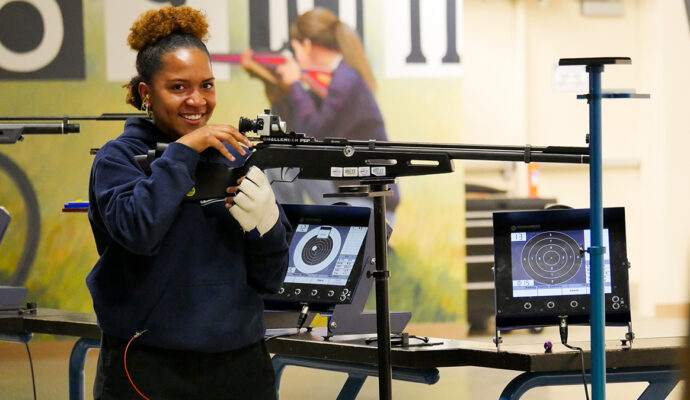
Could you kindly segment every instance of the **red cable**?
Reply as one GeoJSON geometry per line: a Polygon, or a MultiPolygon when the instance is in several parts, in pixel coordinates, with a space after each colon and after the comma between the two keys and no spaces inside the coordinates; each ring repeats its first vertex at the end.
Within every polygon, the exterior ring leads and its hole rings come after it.
{"type": "Polygon", "coordinates": [[[146,331],[142,332],[136,332],[135,334],[130,340],[126,346],[124,353],[124,366],[126,374],[131,384],[139,395],[145,399],[150,400],[150,399],[143,394],[141,392],[136,386],[132,380],[128,371],[127,366],[127,352],[130,345],[133,341],[135,339],[145,332],[146,331]]]}

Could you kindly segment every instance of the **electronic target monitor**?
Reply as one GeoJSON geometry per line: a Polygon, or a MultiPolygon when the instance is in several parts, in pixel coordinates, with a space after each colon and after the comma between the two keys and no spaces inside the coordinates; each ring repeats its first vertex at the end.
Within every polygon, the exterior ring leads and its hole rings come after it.
{"type": "MultiPolygon", "coordinates": [[[[558,316],[568,316],[569,323],[589,324],[590,306],[590,254],[586,251],[591,245],[591,232],[589,228],[589,209],[555,209],[549,210],[506,212],[493,213],[494,234],[496,313],[496,326],[500,329],[514,329],[558,324],[558,316]]],[[[604,282],[606,323],[610,325],[627,325],[630,321],[630,310],[625,228],[625,214],[623,208],[604,208],[603,246],[604,250],[604,282]]]]}
{"type": "Polygon", "coordinates": [[[283,208],[292,226],[292,235],[290,239],[288,271],[278,294],[264,296],[266,307],[270,309],[298,309],[300,304],[307,303],[313,311],[323,311],[332,309],[336,304],[350,304],[362,273],[364,262],[375,255],[365,256],[370,229],[370,221],[371,209],[366,207],[290,204],[282,204],[283,208]]]}

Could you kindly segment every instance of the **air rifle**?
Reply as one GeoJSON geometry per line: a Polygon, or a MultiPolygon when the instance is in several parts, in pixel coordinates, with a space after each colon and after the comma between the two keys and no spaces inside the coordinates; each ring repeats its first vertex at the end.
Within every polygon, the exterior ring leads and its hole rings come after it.
{"type": "MultiPolygon", "coordinates": [[[[265,84],[274,86],[278,91],[278,96],[285,96],[289,90],[289,86],[282,82],[280,78],[276,75],[276,67],[285,63],[287,58],[284,55],[272,53],[251,53],[251,57],[243,58],[242,54],[211,54],[211,61],[235,64],[239,64],[252,76],[261,79],[265,84]]],[[[302,71],[300,80],[308,85],[308,86],[315,94],[321,98],[325,98],[332,78],[332,73],[321,70],[307,69],[302,71]]]]}
{"type": "MultiPolygon", "coordinates": [[[[567,147],[497,146],[378,141],[374,140],[350,140],[342,138],[329,138],[319,141],[302,133],[287,132],[285,124],[278,116],[272,115],[268,109],[264,114],[258,114],[256,121],[241,117],[238,128],[241,133],[254,132],[259,136],[249,138],[256,142],[242,167],[230,167],[223,163],[221,154],[214,149],[205,150],[197,166],[195,189],[186,200],[200,200],[225,197],[227,186],[235,186],[238,179],[246,174],[250,166],[256,166],[264,170],[273,168],[294,169],[300,179],[358,182],[362,185],[377,183],[391,183],[398,177],[449,173],[454,171],[453,160],[476,160],[569,163],[589,163],[588,147],[567,147]]],[[[149,174],[152,162],[164,152],[168,144],[158,144],[156,149],[150,150],[147,154],[135,156],[136,161],[149,174]]]]}
{"type": "Polygon", "coordinates": [[[82,120],[93,120],[104,121],[123,120],[132,117],[146,117],[146,114],[132,114],[106,113],[99,116],[35,116],[31,117],[25,116],[1,116],[0,121],[13,121],[8,123],[0,123],[0,144],[13,144],[19,141],[23,141],[23,134],[63,134],[76,133],[80,132],[80,125],[71,123],[69,121],[82,120]],[[23,121],[55,121],[53,122],[21,122],[23,121]]]}

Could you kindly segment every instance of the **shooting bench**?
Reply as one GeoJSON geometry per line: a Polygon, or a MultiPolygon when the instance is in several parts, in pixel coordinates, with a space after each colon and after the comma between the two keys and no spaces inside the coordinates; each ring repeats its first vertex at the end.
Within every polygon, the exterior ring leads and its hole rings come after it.
{"type": "MultiPolygon", "coordinates": [[[[562,351],[561,346],[546,354],[542,345],[503,345],[499,353],[490,341],[484,342],[431,338],[427,344],[411,339],[408,347],[393,347],[391,353],[394,379],[430,384],[438,382],[438,368],[464,366],[484,367],[525,372],[508,383],[501,395],[500,400],[518,400],[529,389],[542,386],[582,384],[580,356],[576,351],[562,351]]],[[[274,355],[273,364],[276,371],[276,389],[279,389],[281,373],[286,366],[300,366],[347,373],[349,375],[337,399],[354,399],[368,376],[377,376],[377,348],[375,343],[366,344],[364,337],[336,337],[325,341],[317,328],[310,332],[305,332],[297,336],[276,338],[268,342],[268,349],[274,355]]],[[[649,386],[638,399],[645,400],[665,398],[680,380],[680,361],[686,345],[686,338],[637,338],[631,348],[623,347],[619,341],[606,341],[607,382],[648,382],[649,386]]],[[[69,380],[70,400],[84,399],[83,370],[88,349],[99,347],[101,333],[94,314],[60,310],[39,308],[22,314],[16,312],[0,314],[0,340],[27,343],[34,333],[43,333],[79,337],[73,348],[69,363],[69,380]]],[[[585,363],[590,364],[589,343],[580,343],[585,350],[585,363]]]]}

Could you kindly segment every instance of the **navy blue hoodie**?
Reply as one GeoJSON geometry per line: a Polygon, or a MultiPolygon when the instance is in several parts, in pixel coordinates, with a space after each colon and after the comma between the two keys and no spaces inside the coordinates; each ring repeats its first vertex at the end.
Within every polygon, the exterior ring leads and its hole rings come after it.
{"type": "Polygon", "coordinates": [[[185,195],[194,187],[194,172],[200,155],[190,147],[177,143],[170,143],[163,155],[151,164],[151,174],[147,175],[134,159],[135,155],[144,154],[158,143],[171,141],[149,121],[137,118],[126,120],[124,133],[99,149],[92,166],[89,189],[89,217],[100,258],[88,276],[87,281],[100,327],[105,333],[128,340],[138,331],[149,329],[137,342],[164,348],[216,352],[236,349],[258,342],[265,333],[261,293],[278,291],[287,269],[289,224],[280,206],[280,218],[274,227],[262,237],[246,233],[227,210],[223,199],[191,202],[184,202],[185,195]]]}

